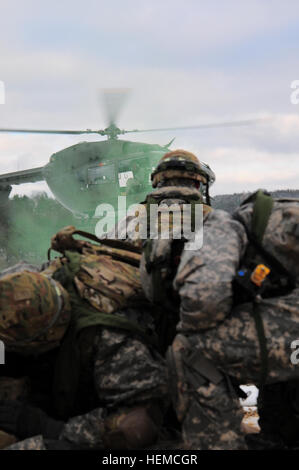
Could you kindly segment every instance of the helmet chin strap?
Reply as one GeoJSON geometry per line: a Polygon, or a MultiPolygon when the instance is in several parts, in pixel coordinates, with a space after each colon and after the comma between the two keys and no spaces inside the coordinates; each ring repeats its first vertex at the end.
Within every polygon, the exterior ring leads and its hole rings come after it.
{"type": "Polygon", "coordinates": [[[207,180],[205,191],[206,204],[210,206],[211,204],[209,192],[209,181],[207,180]]]}

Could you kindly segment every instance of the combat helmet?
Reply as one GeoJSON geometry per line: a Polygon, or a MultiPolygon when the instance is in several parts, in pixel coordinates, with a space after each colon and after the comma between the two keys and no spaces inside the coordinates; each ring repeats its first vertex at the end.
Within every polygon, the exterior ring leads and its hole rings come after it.
{"type": "Polygon", "coordinates": [[[210,204],[209,191],[209,187],[215,180],[215,174],[207,164],[200,161],[198,159],[193,153],[180,149],[178,149],[167,153],[162,157],[154,171],[151,174],[152,185],[155,189],[160,182],[172,179],[182,178],[192,180],[198,182],[200,188],[206,197],[207,204],[210,204]]]}
{"type": "Polygon", "coordinates": [[[65,290],[58,282],[40,273],[34,272],[24,271],[7,275],[0,279],[0,340],[4,343],[6,350],[26,354],[41,354],[58,346],[60,341],[65,333],[70,321],[70,305],[68,293],[65,290]]]}

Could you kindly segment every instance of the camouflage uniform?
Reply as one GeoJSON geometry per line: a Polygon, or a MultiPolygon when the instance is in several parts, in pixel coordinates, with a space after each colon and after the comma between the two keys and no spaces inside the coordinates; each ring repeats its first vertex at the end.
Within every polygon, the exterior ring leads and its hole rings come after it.
{"type": "MultiPolygon", "coordinates": [[[[60,438],[83,446],[102,447],[104,432],[107,426],[106,415],[106,410],[115,410],[116,408],[159,401],[163,403],[167,402],[167,381],[165,363],[157,353],[137,337],[133,338],[126,333],[109,328],[101,328],[95,339],[94,347],[95,351],[94,372],[96,390],[100,401],[106,408],[98,408],[83,415],[72,418],[65,424],[60,438]]],[[[209,179],[205,174],[210,171],[208,167],[202,168],[197,161],[196,157],[183,151],[173,152],[180,161],[183,152],[183,161],[192,159],[187,165],[171,171],[171,175],[161,167],[155,175],[153,185],[158,185],[159,189],[150,196],[158,196],[159,200],[167,204],[177,202],[184,203],[186,199],[186,193],[199,199],[201,195],[198,189],[200,182],[207,184],[209,179]],[[162,189],[163,185],[169,187],[162,189]]],[[[140,238],[134,224],[134,216],[125,219],[125,228],[121,222],[119,226],[118,238],[123,238],[120,234],[123,227],[126,231],[126,242],[140,248],[141,244],[140,238]],[[133,224],[128,226],[128,222],[133,224]]],[[[140,310],[127,309],[117,313],[127,317],[136,323],[141,324],[151,330],[152,318],[144,308],[140,310]]],[[[77,288],[84,294],[84,287],[80,289],[80,282],[77,282],[77,288]]],[[[109,422],[108,427],[113,427],[113,422],[109,422]]],[[[37,448],[41,438],[37,437],[37,448]]],[[[98,306],[95,298],[94,308],[98,306]]],[[[166,154],[166,160],[172,154],[166,154]]],[[[132,435],[137,430],[132,428],[132,435]]],[[[31,438],[30,443],[31,449],[33,444],[31,438]]],[[[20,447],[27,444],[19,443],[20,447]]],[[[213,182],[213,175],[211,171],[211,178],[213,182]]],[[[155,413],[155,406],[151,411],[155,413]]]]}
{"type": "MultiPolygon", "coordinates": [[[[94,351],[93,368],[94,383],[100,406],[82,415],[71,418],[64,424],[59,439],[86,448],[101,448],[105,446],[103,439],[106,430],[106,417],[116,412],[123,412],[137,405],[146,405],[154,400],[167,403],[167,384],[164,360],[141,340],[133,337],[128,333],[106,328],[98,328],[93,347],[94,351]]],[[[152,320],[146,311],[136,311],[128,308],[119,314],[132,320],[139,316],[141,321],[152,320]]],[[[26,449],[28,444],[31,448],[40,449],[41,436],[37,436],[36,442],[33,438],[13,445],[14,449],[26,449]]]]}
{"type": "MultiPolygon", "coordinates": [[[[185,441],[194,448],[205,449],[241,449],[247,447],[240,430],[242,412],[233,385],[235,380],[239,383],[259,383],[261,369],[260,346],[252,313],[252,303],[244,303],[233,307],[233,280],[248,244],[246,232],[243,225],[225,212],[218,210],[208,214],[204,228],[204,244],[202,249],[197,252],[184,251],[174,283],[174,288],[179,293],[181,301],[180,312],[180,321],[177,328],[179,334],[175,340],[173,348],[179,351],[189,365],[178,385],[178,409],[182,421],[185,441]],[[203,369],[196,370],[195,358],[203,358],[209,362],[203,369]],[[186,375],[191,369],[192,375],[191,380],[186,375]],[[221,372],[222,380],[215,371],[221,372]],[[196,384],[197,371],[199,380],[196,384]],[[187,339],[188,344],[181,339],[187,339]]],[[[299,338],[299,255],[298,232],[299,202],[295,200],[287,205],[282,201],[275,201],[263,240],[263,246],[283,264],[296,278],[296,288],[284,296],[260,299],[256,307],[262,315],[267,343],[269,372],[267,378],[268,384],[295,379],[298,375],[298,367],[291,362],[291,342],[299,338]]],[[[253,204],[249,202],[235,211],[249,229],[251,225],[253,204]]]]}
{"type": "MultiPolygon", "coordinates": [[[[153,346],[148,343],[145,338],[136,333],[115,327],[96,326],[96,332],[93,338],[93,344],[85,342],[89,340],[88,333],[84,342],[84,334],[90,329],[85,327],[80,334],[80,347],[91,351],[88,361],[82,368],[81,378],[94,386],[98,406],[78,416],[74,416],[66,421],[58,439],[66,443],[66,449],[68,443],[85,448],[102,448],[108,445],[105,439],[122,425],[122,419],[129,415],[131,410],[136,412],[141,426],[144,422],[144,415],[142,410],[147,409],[150,417],[153,409],[157,416],[157,427],[159,423],[159,412],[168,403],[167,392],[167,382],[165,362],[153,346]]],[[[126,267],[118,264],[107,255],[109,248],[102,248],[106,252],[102,256],[102,265],[96,264],[93,255],[88,258],[89,262],[83,270],[76,277],[75,281],[78,293],[101,311],[104,307],[113,314],[114,318],[128,321],[132,324],[137,325],[150,336],[153,330],[153,319],[145,300],[140,297],[140,281],[133,282],[134,270],[125,271],[126,267]],[[93,268],[100,277],[98,287],[100,294],[95,291],[90,294],[84,283],[86,272],[91,273],[93,268]],[[130,291],[130,295],[135,297],[136,307],[126,307],[122,294],[135,285],[135,291],[130,291]],[[115,273],[114,285],[112,278],[108,276],[110,264],[120,267],[115,273]],[[112,296],[115,285],[119,290],[112,296]],[[119,311],[113,311],[119,306],[119,311]]],[[[42,449],[47,448],[47,443],[42,440],[42,435],[15,444],[10,448],[17,449],[42,449]]],[[[138,435],[138,429],[132,429],[131,434],[136,436],[135,445],[143,444],[138,435]]],[[[52,264],[44,273],[56,272],[52,264]]],[[[154,437],[154,431],[150,428],[150,438],[154,437]]],[[[84,389],[84,393],[92,393],[91,389],[84,389]]],[[[60,264],[61,260],[57,260],[53,263],[60,264]]],[[[83,402],[85,397],[79,396],[83,402]]],[[[94,283],[94,278],[88,280],[94,283]]],[[[94,284],[90,284],[91,291],[94,284]]],[[[24,276],[29,276],[25,271],[24,276]]],[[[118,441],[121,447],[122,442],[118,441]]]]}
{"type": "MultiPolygon", "coordinates": [[[[95,388],[100,402],[102,406],[83,415],[72,418],[66,423],[62,432],[60,438],[86,447],[103,447],[103,436],[105,428],[104,418],[110,413],[116,410],[141,404],[146,404],[154,400],[167,402],[167,385],[164,361],[161,356],[150,348],[142,341],[127,333],[107,328],[100,328],[96,336],[94,346],[94,366],[93,371],[95,388]]],[[[128,309],[118,313],[122,316],[134,321],[138,320],[140,324],[146,324],[149,329],[152,322],[151,316],[146,310],[140,311],[128,309]]]]}
{"type": "Polygon", "coordinates": [[[43,437],[44,436],[38,435],[16,443],[11,445],[4,450],[47,450],[43,437]]]}
{"type": "MultiPolygon", "coordinates": [[[[166,376],[164,362],[161,357],[140,340],[126,333],[106,328],[99,328],[94,341],[93,368],[94,383],[99,401],[101,406],[82,415],[71,418],[66,422],[59,437],[62,441],[66,441],[84,448],[104,448],[103,437],[106,430],[106,419],[108,415],[118,410],[126,410],[136,405],[148,403],[154,400],[165,400],[166,394],[166,376]]],[[[143,312],[128,309],[118,314],[135,321],[139,316],[140,323],[152,321],[149,315],[145,310],[143,312]]],[[[38,436],[36,442],[32,437],[14,445],[13,449],[26,449],[28,444],[31,448],[40,449],[41,436],[38,436]]]]}

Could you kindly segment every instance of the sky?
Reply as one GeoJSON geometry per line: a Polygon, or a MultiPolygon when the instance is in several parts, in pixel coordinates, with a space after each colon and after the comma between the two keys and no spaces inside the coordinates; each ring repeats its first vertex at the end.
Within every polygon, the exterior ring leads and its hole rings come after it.
{"type": "MultiPolygon", "coordinates": [[[[107,88],[130,88],[130,93],[116,124],[125,129],[191,126],[229,120],[265,118],[254,125],[246,127],[131,134],[123,138],[142,142],[165,144],[175,137],[171,149],[182,148],[195,152],[198,158],[208,163],[216,173],[216,182],[211,195],[255,190],[260,187],[270,190],[289,188],[299,190],[299,108],[292,83],[299,80],[299,2],[295,0],[245,0],[241,2],[236,0],[162,0],[62,1],[0,0],[0,80],[5,84],[5,104],[0,104],[0,127],[72,129],[97,129],[107,127],[107,118],[101,97],[101,90],[107,88]]],[[[45,165],[52,153],[83,140],[100,140],[97,136],[68,136],[0,134],[0,172],[4,173],[45,165]]],[[[30,194],[47,188],[46,182],[14,186],[12,194],[30,194]]]]}

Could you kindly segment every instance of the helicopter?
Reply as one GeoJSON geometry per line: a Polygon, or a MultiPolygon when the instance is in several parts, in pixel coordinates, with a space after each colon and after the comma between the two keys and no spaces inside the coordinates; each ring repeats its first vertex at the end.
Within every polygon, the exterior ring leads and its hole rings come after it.
{"type": "MultiPolygon", "coordinates": [[[[193,126],[138,130],[140,129],[128,130],[120,129],[116,124],[117,117],[127,92],[112,89],[104,93],[109,125],[105,129],[95,130],[88,129],[84,130],[11,129],[0,128],[0,133],[20,133],[74,135],[91,134],[97,134],[108,139],[94,142],[81,142],[59,151],[53,154],[45,166],[8,173],[0,175],[0,204],[8,198],[13,185],[31,182],[45,181],[59,203],[78,217],[87,218],[94,217],[96,207],[103,202],[107,203],[116,208],[119,196],[126,196],[128,205],[144,200],[145,196],[152,189],[150,177],[152,171],[163,155],[167,152],[174,139],[164,146],[140,142],[118,139],[122,135],[132,133],[140,133],[166,131],[172,132],[182,130],[240,126],[255,124],[259,119],[213,123],[193,126]]],[[[216,178],[208,165],[201,162],[211,177],[210,184],[216,178]]]]}

